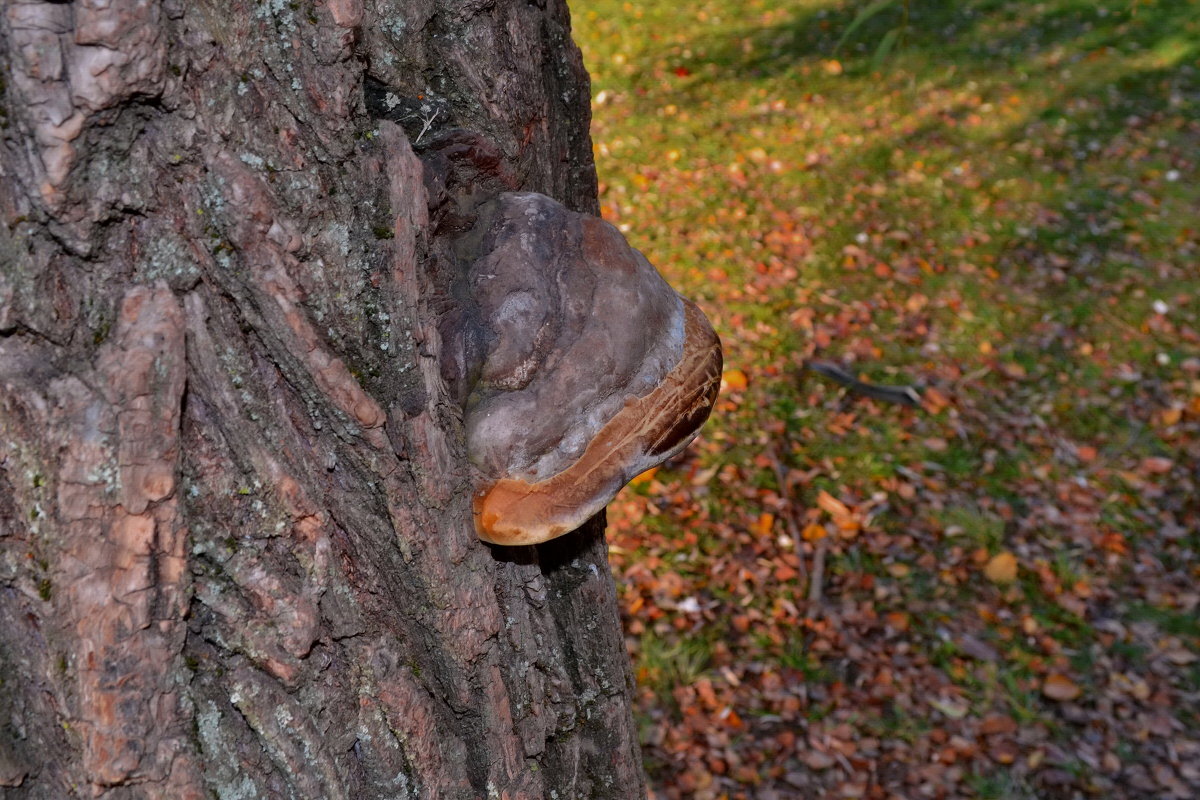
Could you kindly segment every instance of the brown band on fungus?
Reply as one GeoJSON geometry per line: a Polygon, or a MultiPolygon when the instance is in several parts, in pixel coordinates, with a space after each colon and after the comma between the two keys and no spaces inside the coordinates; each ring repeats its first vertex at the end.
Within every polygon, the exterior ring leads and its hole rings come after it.
{"type": "Polygon", "coordinates": [[[476,529],[481,539],[496,545],[524,545],[540,543],[575,529],[606,505],[631,478],[684,449],[707,419],[719,390],[722,362],[719,339],[698,307],[684,299],[685,339],[681,360],[649,394],[628,399],[623,408],[602,427],[576,461],[552,477],[533,482],[505,477],[476,493],[474,508],[476,529]]]}
{"type": "Polygon", "coordinates": [[[594,216],[577,213],[539,193],[500,193],[472,208],[471,224],[454,243],[454,258],[461,270],[452,289],[455,322],[443,352],[442,374],[463,404],[464,438],[475,476],[475,527],[480,538],[496,544],[521,545],[538,543],[572,531],[604,507],[628,480],[683,450],[706,420],[719,388],[721,365],[720,343],[702,312],[678,294],[615,227],[594,216]]]}

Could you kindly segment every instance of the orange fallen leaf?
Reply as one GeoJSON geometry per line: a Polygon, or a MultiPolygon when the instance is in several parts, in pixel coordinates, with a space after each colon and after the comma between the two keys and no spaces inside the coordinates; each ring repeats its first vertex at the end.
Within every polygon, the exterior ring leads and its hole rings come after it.
{"type": "Polygon", "coordinates": [[[808,542],[815,542],[826,537],[827,532],[824,526],[816,523],[811,523],[804,528],[801,534],[803,539],[808,542]]]}
{"type": "Polygon", "coordinates": [[[726,370],[722,375],[721,391],[744,391],[748,386],[748,378],[742,370],[736,369],[726,370]]]}
{"type": "Polygon", "coordinates": [[[1015,742],[1007,740],[1002,740],[992,745],[989,749],[988,753],[993,760],[1000,764],[1004,765],[1013,764],[1019,754],[1019,750],[1015,742]]]}
{"type": "Polygon", "coordinates": [[[844,503],[831,495],[822,489],[819,494],[817,500],[817,505],[835,518],[849,516],[851,512],[848,506],[844,503]]]}
{"type": "Polygon", "coordinates": [[[787,565],[782,565],[777,567],[774,573],[774,576],[777,581],[784,582],[794,579],[799,575],[798,571],[787,565]]]}
{"type": "Polygon", "coordinates": [[[921,392],[922,405],[928,413],[935,414],[939,413],[951,404],[950,399],[944,394],[934,387],[927,387],[921,392]]]}
{"type": "Polygon", "coordinates": [[[1172,426],[1178,423],[1182,419],[1183,409],[1180,407],[1172,407],[1163,410],[1160,415],[1161,424],[1168,426],[1172,426]]]}
{"type": "Polygon", "coordinates": [[[759,536],[766,536],[770,534],[774,525],[775,518],[773,514],[764,512],[758,518],[756,522],[752,527],[752,531],[759,536]]]}
{"type": "Polygon", "coordinates": [[[984,567],[984,575],[990,581],[997,584],[1005,584],[1014,582],[1018,575],[1018,562],[1014,554],[1008,551],[1003,551],[990,559],[984,567]]]}
{"type": "Polygon", "coordinates": [[[653,467],[636,476],[630,481],[630,485],[636,486],[648,483],[655,475],[659,469],[659,467],[653,467]]]}
{"type": "Polygon", "coordinates": [[[1067,676],[1057,673],[1051,673],[1045,680],[1042,687],[1042,693],[1049,699],[1062,702],[1074,700],[1082,694],[1082,689],[1067,676]]]}

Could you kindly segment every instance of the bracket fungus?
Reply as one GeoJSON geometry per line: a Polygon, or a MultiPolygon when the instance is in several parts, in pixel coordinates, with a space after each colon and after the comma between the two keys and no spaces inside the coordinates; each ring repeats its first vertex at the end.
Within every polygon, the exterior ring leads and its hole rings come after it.
{"type": "Polygon", "coordinates": [[[446,371],[462,379],[467,451],[479,475],[474,500],[475,527],[481,539],[498,545],[537,544],[571,531],[603,508],[630,479],[685,449],[706,420],[718,393],[722,363],[720,342],[701,310],[675,292],[613,226],[595,217],[573,212],[543,194],[504,192],[480,207],[474,226],[459,241],[458,256],[467,266],[458,290],[465,317],[447,351],[453,362],[446,371]]]}

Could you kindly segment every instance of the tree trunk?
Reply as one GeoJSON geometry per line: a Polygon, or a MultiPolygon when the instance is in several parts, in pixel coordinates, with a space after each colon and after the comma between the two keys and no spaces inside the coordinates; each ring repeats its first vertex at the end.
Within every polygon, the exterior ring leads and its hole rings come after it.
{"type": "Polygon", "coordinates": [[[441,343],[453,311],[454,240],[477,199],[508,188],[541,192],[578,211],[597,212],[586,79],[563,0],[76,0],[6,0],[0,8],[0,767],[0,794],[8,798],[397,798],[642,797],[644,785],[630,707],[631,683],[600,520],[539,548],[495,548],[476,538],[459,400],[442,375],[441,343]]]}

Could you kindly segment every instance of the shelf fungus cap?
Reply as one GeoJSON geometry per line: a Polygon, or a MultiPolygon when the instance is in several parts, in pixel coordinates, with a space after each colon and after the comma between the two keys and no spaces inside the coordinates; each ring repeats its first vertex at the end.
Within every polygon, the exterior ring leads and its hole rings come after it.
{"type": "Polygon", "coordinates": [[[722,361],[720,342],[705,316],[694,304],[678,295],[614,227],[595,217],[572,212],[546,196],[529,193],[505,193],[484,207],[464,246],[469,255],[465,289],[476,345],[460,343],[457,353],[472,387],[464,409],[468,452],[481,477],[474,499],[475,527],[481,539],[496,544],[525,546],[566,534],[602,509],[630,479],[685,449],[707,419],[719,389],[722,361]]]}

